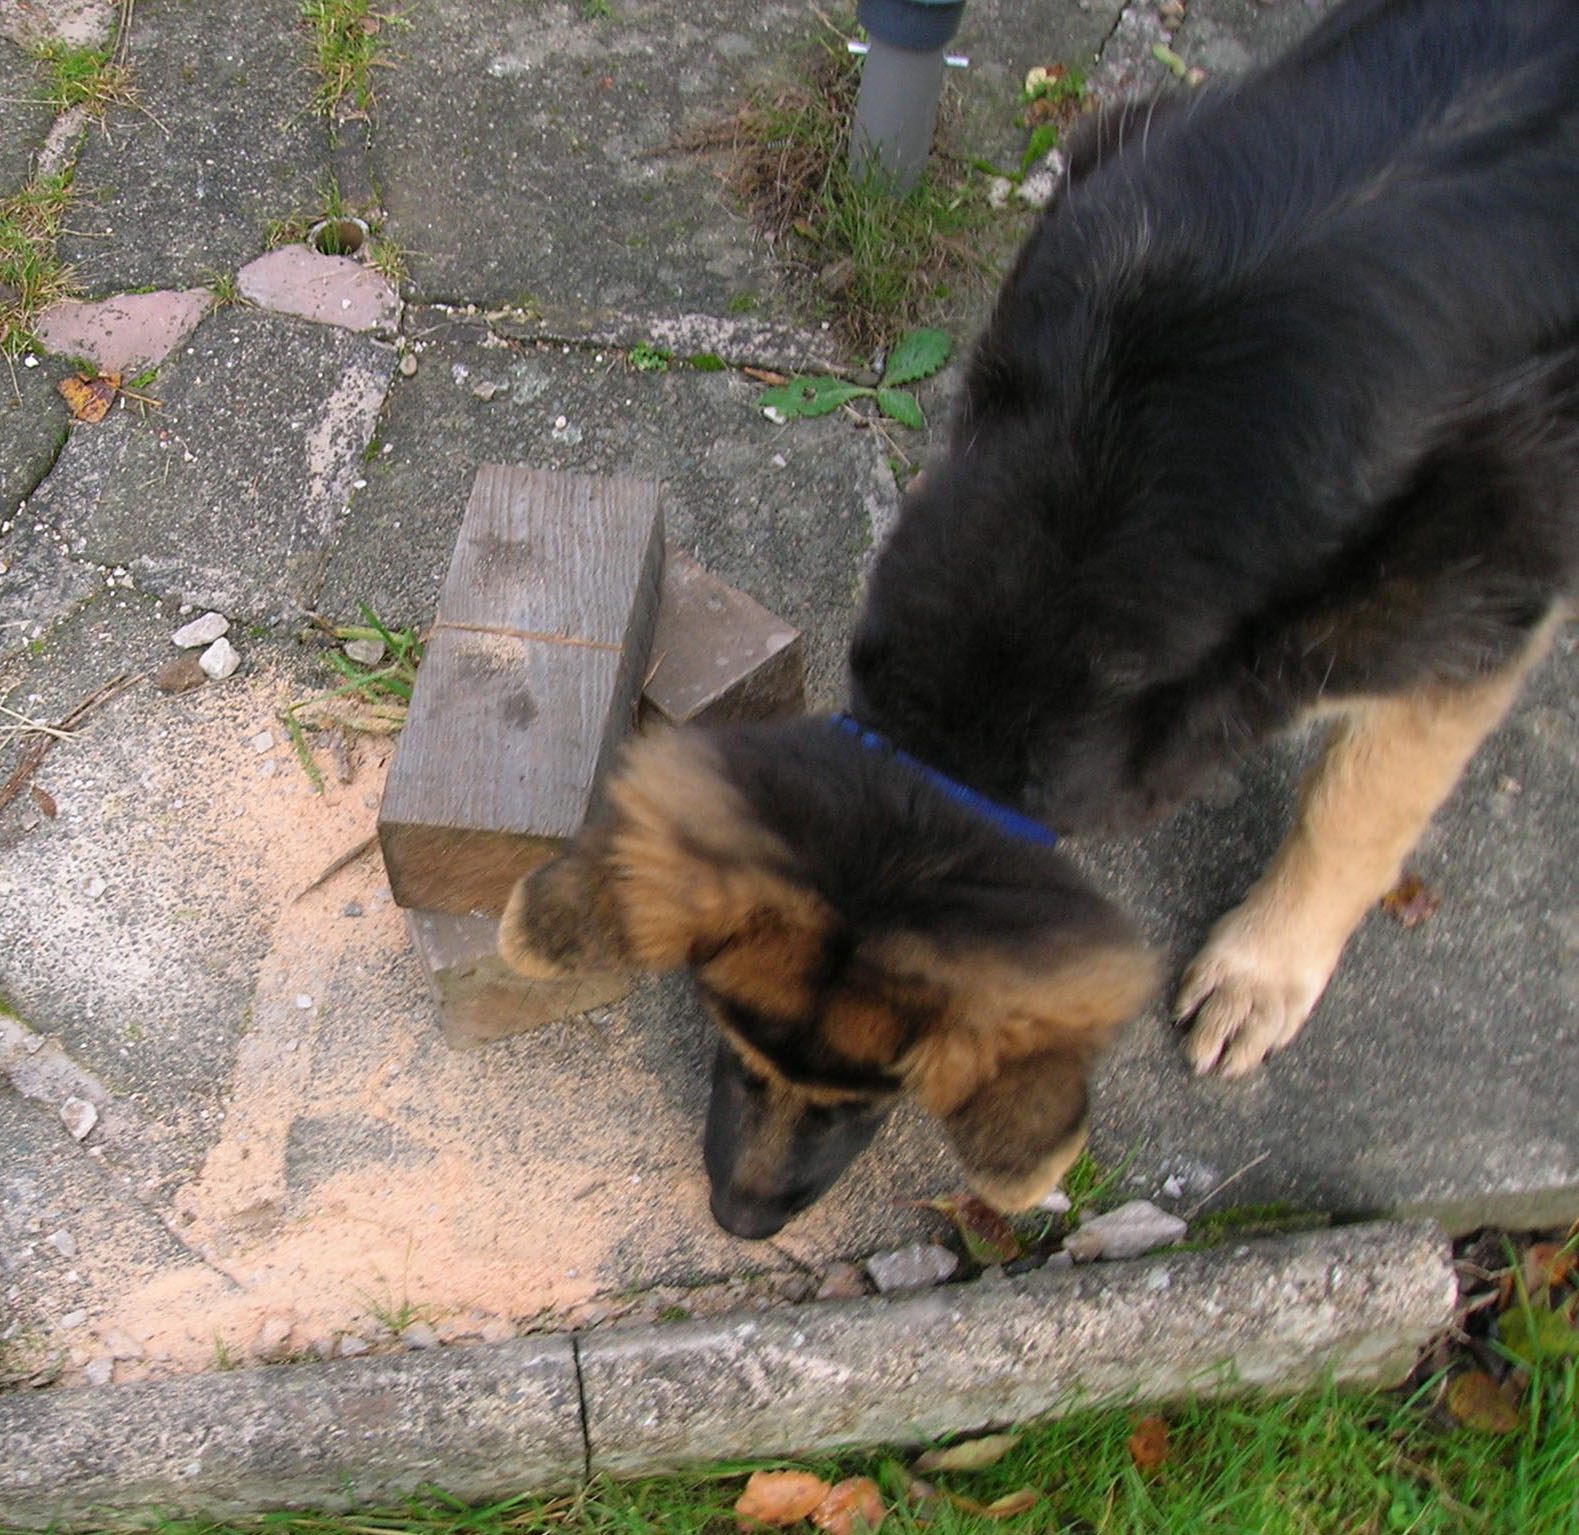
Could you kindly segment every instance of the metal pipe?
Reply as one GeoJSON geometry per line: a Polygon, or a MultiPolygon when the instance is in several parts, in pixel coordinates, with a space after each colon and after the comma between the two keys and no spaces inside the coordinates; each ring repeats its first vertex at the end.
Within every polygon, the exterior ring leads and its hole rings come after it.
{"type": "Polygon", "coordinates": [[[910,192],[919,180],[930,151],[947,57],[945,47],[957,29],[964,0],[861,0],[857,18],[870,34],[850,135],[849,163],[852,176],[858,183],[871,183],[899,196],[910,192]]]}

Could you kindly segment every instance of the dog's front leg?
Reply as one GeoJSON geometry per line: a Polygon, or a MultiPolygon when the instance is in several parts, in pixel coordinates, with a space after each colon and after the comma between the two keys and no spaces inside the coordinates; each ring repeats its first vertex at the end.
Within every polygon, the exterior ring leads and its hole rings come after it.
{"type": "Polygon", "coordinates": [[[1468,686],[1435,685],[1405,697],[1356,700],[1336,720],[1319,760],[1301,784],[1295,826],[1244,901],[1219,921],[1184,977],[1174,1012],[1177,1019],[1195,1018],[1185,1049],[1197,1073],[1219,1068],[1225,1076],[1241,1075],[1293,1039],[1321,996],[1350,934],[1374,903],[1396,883],[1404,860],[1482,739],[1505,715],[1527,670],[1544,653],[1556,620],[1542,624],[1510,668],[1468,686]]]}

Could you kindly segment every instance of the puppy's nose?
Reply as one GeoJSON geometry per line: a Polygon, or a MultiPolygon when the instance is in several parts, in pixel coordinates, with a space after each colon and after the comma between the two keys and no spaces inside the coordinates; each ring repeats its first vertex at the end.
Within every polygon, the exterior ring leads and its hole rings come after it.
{"type": "Polygon", "coordinates": [[[715,1189],[711,1194],[710,1207],[714,1218],[723,1229],[736,1236],[749,1240],[761,1240],[776,1234],[788,1220],[790,1212],[781,1200],[757,1197],[727,1189],[715,1189]]]}

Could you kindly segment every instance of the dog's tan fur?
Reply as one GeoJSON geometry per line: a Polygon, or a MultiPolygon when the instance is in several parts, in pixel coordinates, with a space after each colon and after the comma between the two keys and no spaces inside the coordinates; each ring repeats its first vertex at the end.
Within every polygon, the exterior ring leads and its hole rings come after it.
{"type": "Polygon", "coordinates": [[[788,849],[751,819],[701,738],[675,733],[638,741],[609,789],[610,815],[579,838],[560,862],[517,886],[501,926],[500,952],[517,970],[543,978],[613,961],[653,972],[691,966],[728,1043],[773,1096],[770,1126],[747,1151],[742,1176],[787,1154],[793,1124],[806,1107],[846,1101],[860,1094],[791,1076],[759,1045],[726,1024],[719,998],[769,1018],[801,1021],[842,1062],[892,1073],[948,1130],[979,1193],[1001,1209],[1024,1208],[1047,1193],[1079,1151],[1085,1128],[1049,1136],[1048,1126],[1082,1109],[1086,1069],[1153,991],[1157,974],[1149,956],[1133,945],[1091,950],[1064,943],[1020,956],[986,948],[947,951],[923,937],[891,933],[859,942],[836,994],[818,997],[814,973],[835,916],[820,898],[792,877],[788,849]],[[567,897],[578,946],[570,959],[544,951],[544,929],[563,930],[567,897]]]}
{"type": "Polygon", "coordinates": [[[1405,860],[1485,736],[1499,724],[1517,697],[1527,673],[1546,653],[1563,615],[1555,613],[1536,629],[1514,665],[1474,683],[1434,686],[1403,696],[1359,699],[1339,708],[1320,757],[1300,787],[1294,826],[1263,874],[1241,904],[1222,918],[1183,978],[1175,1009],[1179,1017],[1196,1016],[1185,1050],[1196,1070],[1241,1076],[1294,1038],[1321,996],[1352,932],[1371,907],[1396,883],[1405,860]]]}

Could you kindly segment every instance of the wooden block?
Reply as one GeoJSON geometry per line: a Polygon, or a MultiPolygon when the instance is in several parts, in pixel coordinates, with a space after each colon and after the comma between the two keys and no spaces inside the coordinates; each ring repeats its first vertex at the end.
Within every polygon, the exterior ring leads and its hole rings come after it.
{"type": "Polygon", "coordinates": [[[658,608],[663,552],[659,491],[646,481],[490,465],[478,471],[384,793],[378,832],[394,898],[402,906],[455,913],[501,913],[515,880],[548,857],[581,826],[593,801],[596,783],[634,721],[658,608]]]}
{"type": "Polygon", "coordinates": [[[657,719],[674,725],[768,718],[800,712],[804,705],[803,645],[800,632],[718,578],[684,552],[671,546],[666,553],[662,594],[642,702],[642,723],[657,719]]]}
{"type": "Polygon", "coordinates": [[[454,1049],[469,1049],[617,1001],[631,990],[635,977],[625,972],[584,976],[561,981],[530,980],[515,973],[497,954],[498,923],[494,918],[409,910],[405,914],[407,928],[436,1005],[446,1042],[454,1049]]]}

